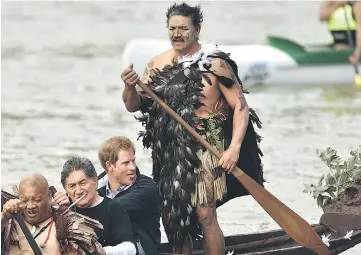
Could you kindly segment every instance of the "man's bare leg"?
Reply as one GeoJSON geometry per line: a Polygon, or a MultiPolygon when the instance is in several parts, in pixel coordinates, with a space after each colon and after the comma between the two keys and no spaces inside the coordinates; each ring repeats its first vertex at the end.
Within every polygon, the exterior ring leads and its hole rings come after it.
{"type": "Polygon", "coordinates": [[[199,223],[203,232],[204,236],[203,235],[204,241],[204,250],[206,255],[216,255],[225,254],[225,246],[223,233],[218,223],[216,215],[216,207],[214,206],[211,207],[197,206],[196,211],[199,223]]]}
{"type": "MultiPolygon", "coordinates": [[[[197,206],[196,211],[199,223],[203,232],[203,238],[204,250],[206,255],[216,255],[225,254],[225,249],[224,238],[223,233],[220,228],[216,216],[216,208],[214,207],[197,206]]],[[[192,241],[187,238],[185,243],[181,250],[175,250],[173,254],[181,254],[192,255],[192,241]]]]}
{"type": "MultiPolygon", "coordinates": [[[[223,233],[218,223],[216,212],[216,204],[214,194],[214,177],[212,171],[209,167],[204,167],[203,179],[205,186],[206,194],[206,205],[202,205],[198,204],[196,208],[196,213],[198,222],[203,232],[203,242],[204,250],[206,255],[216,255],[225,254],[225,245],[223,233]]],[[[205,162],[210,159],[206,158],[202,161],[203,165],[209,165],[205,162]]]]}

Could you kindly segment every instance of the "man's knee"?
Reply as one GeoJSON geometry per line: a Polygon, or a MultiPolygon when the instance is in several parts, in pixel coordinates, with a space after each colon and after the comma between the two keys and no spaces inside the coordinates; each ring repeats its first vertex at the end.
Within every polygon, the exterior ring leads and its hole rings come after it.
{"type": "Polygon", "coordinates": [[[196,211],[197,217],[199,222],[202,227],[206,227],[211,224],[216,217],[216,208],[214,207],[196,206],[196,211]]]}

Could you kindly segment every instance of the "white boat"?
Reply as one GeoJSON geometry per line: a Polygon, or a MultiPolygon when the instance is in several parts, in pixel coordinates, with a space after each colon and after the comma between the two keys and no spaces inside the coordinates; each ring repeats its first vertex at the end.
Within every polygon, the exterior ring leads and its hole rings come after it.
{"type": "MultiPolygon", "coordinates": [[[[267,36],[267,43],[263,44],[225,45],[218,45],[219,49],[227,53],[231,53],[231,58],[236,61],[239,68],[239,75],[245,87],[257,84],[270,85],[319,85],[352,84],[354,80],[354,69],[348,60],[348,56],[352,54],[352,50],[335,50],[329,45],[301,45],[295,42],[285,38],[274,36],[267,36]]],[[[146,38],[140,38],[129,41],[125,47],[122,56],[122,67],[124,68],[133,62],[135,71],[140,75],[142,75],[149,60],[153,57],[171,48],[171,43],[167,40],[154,39],[146,38]]]]}

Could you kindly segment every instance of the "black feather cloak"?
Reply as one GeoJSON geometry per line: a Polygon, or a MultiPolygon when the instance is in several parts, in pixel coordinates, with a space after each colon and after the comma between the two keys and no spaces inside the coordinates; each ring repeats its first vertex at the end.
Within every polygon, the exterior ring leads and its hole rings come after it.
{"type": "MultiPolygon", "coordinates": [[[[185,238],[199,239],[202,234],[195,213],[194,207],[191,202],[191,198],[195,191],[195,170],[202,164],[196,154],[202,147],[190,134],[156,103],[143,97],[141,110],[142,116],[137,118],[145,128],[139,135],[143,142],[144,147],[152,149],[153,169],[153,177],[158,186],[162,200],[161,208],[163,225],[170,243],[175,247],[180,247],[184,244],[185,238]]],[[[149,85],[150,89],[183,118],[187,123],[198,131],[196,123],[200,121],[194,111],[201,106],[200,99],[202,95],[202,76],[207,82],[211,82],[203,74],[210,73],[216,76],[221,83],[227,87],[231,87],[234,83],[231,79],[217,75],[211,71],[211,58],[220,58],[226,61],[232,68],[240,84],[242,84],[238,76],[238,69],[236,64],[228,55],[221,51],[215,50],[208,54],[201,51],[197,57],[170,65],[164,67],[162,71],[156,70],[149,85]]],[[[258,183],[263,186],[263,173],[261,159],[262,153],[259,147],[260,137],[253,128],[254,123],[261,129],[261,123],[254,110],[250,108],[250,116],[247,131],[241,147],[239,159],[237,166],[258,183]]],[[[226,175],[227,192],[222,200],[217,201],[217,207],[225,203],[231,199],[249,194],[233,175],[226,175]]],[[[224,134],[225,148],[228,148],[232,138],[233,110],[228,106],[228,118],[221,125],[224,134]]]]}

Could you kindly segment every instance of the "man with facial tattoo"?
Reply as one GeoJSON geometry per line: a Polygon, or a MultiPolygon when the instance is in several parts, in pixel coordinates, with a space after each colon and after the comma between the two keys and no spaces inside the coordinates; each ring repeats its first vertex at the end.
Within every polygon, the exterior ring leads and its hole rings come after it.
{"type": "Polygon", "coordinates": [[[260,128],[261,124],[255,112],[249,108],[245,98],[236,63],[225,53],[219,50],[214,43],[199,43],[198,38],[200,33],[203,16],[199,6],[193,7],[183,3],[171,5],[166,14],[168,33],[173,48],[152,58],[146,68],[141,80],[157,93],[164,101],[187,121],[201,135],[213,146],[223,154],[219,160],[199,145],[173,120],[151,101],[144,92],[135,85],[140,80],[131,63],[121,74],[124,84],[123,101],[129,113],[141,110],[143,117],[139,118],[147,128],[142,134],[144,147],[152,148],[153,168],[153,177],[159,187],[162,200],[162,220],[169,241],[174,248],[174,253],[192,254],[192,241],[203,235],[204,249],[206,254],[224,254],[224,237],[217,220],[216,208],[231,199],[249,194],[247,190],[230,174],[237,166],[262,186],[264,181],[259,146],[260,138],[253,129],[253,122],[260,128]]]}

